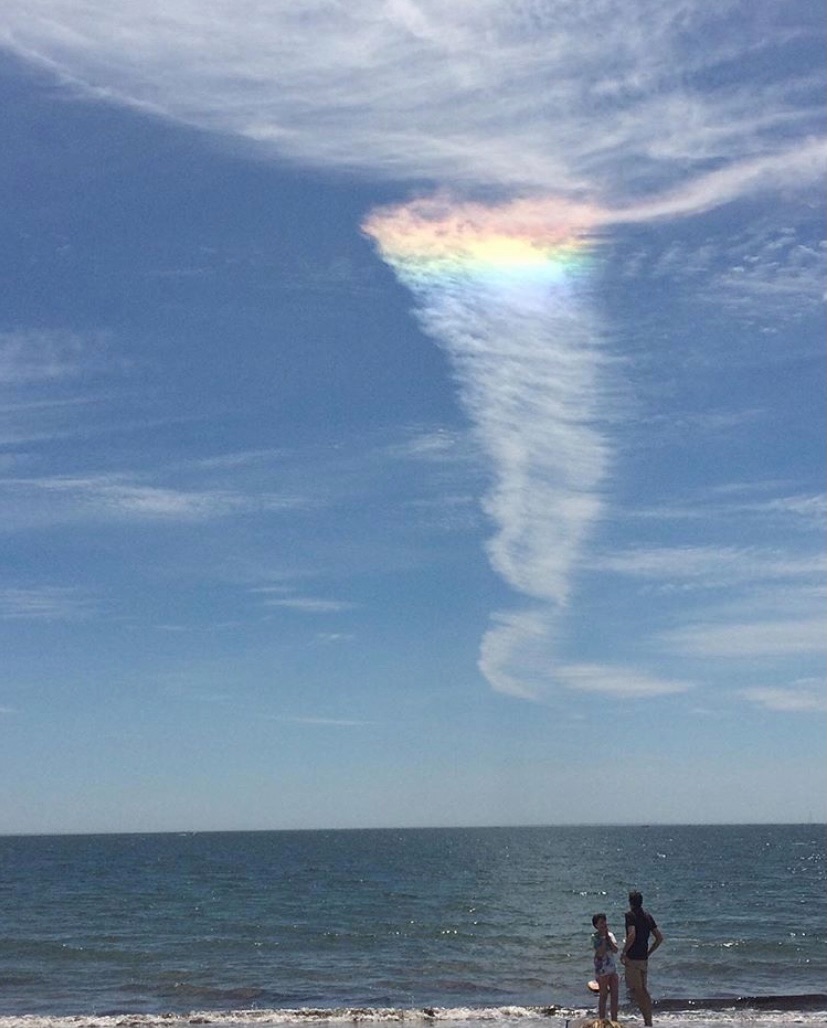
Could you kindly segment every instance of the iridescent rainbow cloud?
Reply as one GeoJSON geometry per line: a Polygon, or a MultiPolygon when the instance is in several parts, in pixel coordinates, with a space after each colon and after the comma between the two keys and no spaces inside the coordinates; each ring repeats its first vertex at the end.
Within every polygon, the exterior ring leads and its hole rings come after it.
{"type": "Polygon", "coordinates": [[[559,279],[564,272],[583,269],[594,241],[590,234],[603,220],[602,212],[595,208],[563,201],[522,199],[498,205],[469,202],[456,203],[445,197],[435,197],[374,211],[363,223],[363,230],[376,241],[384,259],[398,269],[406,268],[407,276],[420,279],[465,273],[483,278],[500,276],[547,280],[559,279]]]}
{"type": "Polygon", "coordinates": [[[559,613],[566,604],[572,574],[601,506],[600,487],[609,457],[598,423],[603,407],[601,334],[589,299],[596,230],[608,220],[599,209],[555,199],[524,199],[502,204],[455,202],[445,195],[372,211],[362,228],[416,299],[416,311],[425,331],[444,347],[453,361],[461,398],[483,452],[489,457],[495,475],[483,505],[496,530],[486,546],[493,569],[532,606],[519,612],[495,613],[481,648],[480,667],[495,689],[521,696],[536,695],[543,687],[526,674],[527,662],[546,675],[553,662],[559,613]]]}

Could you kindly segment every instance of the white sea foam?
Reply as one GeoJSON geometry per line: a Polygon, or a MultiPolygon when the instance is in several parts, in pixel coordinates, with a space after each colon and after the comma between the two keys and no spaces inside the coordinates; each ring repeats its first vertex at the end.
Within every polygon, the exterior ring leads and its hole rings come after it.
{"type": "MultiPolygon", "coordinates": [[[[501,1006],[484,1008],[333,1008],[253,1009],[222,1011],[204,1010],[181,1014],[132,1014],[49,1016],[30,1015],[16,1016],[0,1016],[0,1028],[189,1028],[208,1025],[212,1028],[262,1028],[268,1026],[305,1028],[310,1024],[325,1025],[402,1022],[412,1025],[426,1025],[438,1022],[448,1028],[474,1028],[478,1025],[495,1023],[500,1028],[583,1028],[592,1024],[595,1014],[593,1010],[546,1007],[501,1006]]],[[[786,1028],[793,1025],[809,1028],[827,1028],[827,1008],[816,1010],[768,1010],[734,1006],[729,1009],[672,1011],[655,1014],[659,1028],[786,1028]]],[[[639,1028],[642,1022],[638,1014],[621,1015],[621,1024],[626,1028],[639,1028]]]]}

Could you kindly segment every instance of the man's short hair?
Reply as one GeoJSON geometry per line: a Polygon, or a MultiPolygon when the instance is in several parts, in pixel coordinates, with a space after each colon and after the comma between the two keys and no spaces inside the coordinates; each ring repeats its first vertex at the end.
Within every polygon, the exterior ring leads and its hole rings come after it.
{"type": "Polygon", "coordinates": [[[638,891],[631,891],[629,894],[629,901],[631,908],[638,909],[642,908],[643,902],[643,895],[638,891]]]}

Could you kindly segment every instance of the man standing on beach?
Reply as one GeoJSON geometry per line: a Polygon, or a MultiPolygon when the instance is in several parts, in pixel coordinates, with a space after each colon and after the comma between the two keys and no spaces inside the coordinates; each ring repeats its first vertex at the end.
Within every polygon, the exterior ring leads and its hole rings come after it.
{"type": "Polygon", "coordinates": [[[663,936],[651,914],[644,910],[642,893],[633,890],[629,895],[630,910],[625,913],[626,936],[620,958],[625,970],[626,983],[644,1018],[644,1025],[652,1026],[652,1003],[647,981],[648,957],[663,943],[663,936]],[[655,940],[649,945],[650,934],[655,940]]]}

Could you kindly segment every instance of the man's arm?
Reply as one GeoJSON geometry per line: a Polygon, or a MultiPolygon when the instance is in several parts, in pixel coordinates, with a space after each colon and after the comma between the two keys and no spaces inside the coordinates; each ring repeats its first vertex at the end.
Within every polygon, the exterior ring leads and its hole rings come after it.
{"type": "Polygon", "coordinates": [[[625,963],[627,951],[634,943],[636,934],[634,925],[628,925],[626,931],[626,935],[620,957],[620,962],[625,963]]]}
{"type": "Polygon", "coordinates": [[[651,955],[661,944],[663,941],[663,936],[659,928],[653,926],[651,933],[654,937],[654,942],[648,949],[647,957],[651,955]]]}

